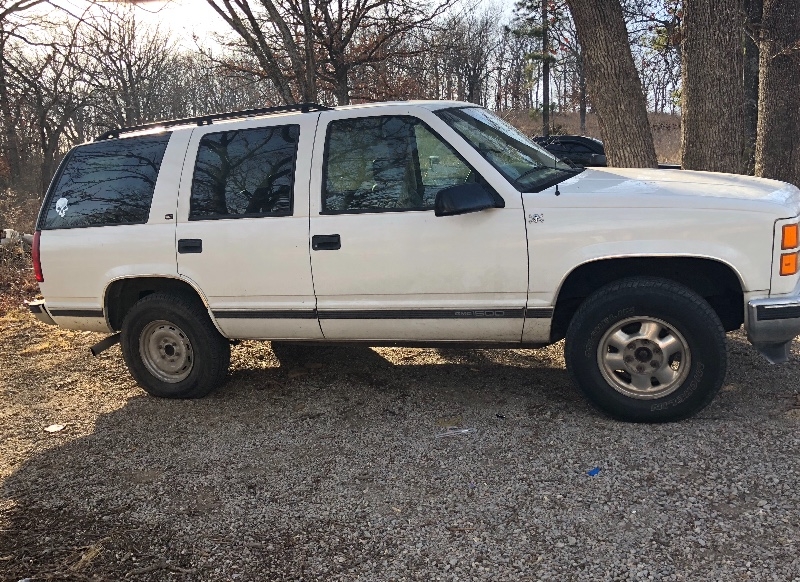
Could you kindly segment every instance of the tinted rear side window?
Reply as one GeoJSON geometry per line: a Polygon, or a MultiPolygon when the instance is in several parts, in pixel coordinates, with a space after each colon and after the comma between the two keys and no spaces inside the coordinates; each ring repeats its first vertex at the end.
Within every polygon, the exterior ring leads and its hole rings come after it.
{"type": "Polygon", "coordinates": [[[193,177],[189,220],[275,215],[284,216],[292,214],[294,172],[299,130],[299,125],[287,125],[207,134],[201,138],[193,177]]]}
{"type": "Polygon", "coordinates": [[[112,140],[80,146],[71,151],[64,162],[44,206],[40,225],[42,229],[74,228],[129,224],[141,224],[147,222],[155,186],[163,156],[170,138],[170,134],[155,135],[112,140]]]}

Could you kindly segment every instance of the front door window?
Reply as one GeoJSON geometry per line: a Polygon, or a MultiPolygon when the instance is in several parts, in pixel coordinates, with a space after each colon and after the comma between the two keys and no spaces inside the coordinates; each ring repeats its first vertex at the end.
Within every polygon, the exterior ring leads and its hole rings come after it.
{"type": "Polygon", "coordinates": [[[322,200],[322,209],[325,214],[433,209],[436,195],[443,188],[477,180],[477,174],[455,151],[419,119],[408,116],[379,116],[363,118],[336,120],[330,123],[327,139],[322,200]]]}

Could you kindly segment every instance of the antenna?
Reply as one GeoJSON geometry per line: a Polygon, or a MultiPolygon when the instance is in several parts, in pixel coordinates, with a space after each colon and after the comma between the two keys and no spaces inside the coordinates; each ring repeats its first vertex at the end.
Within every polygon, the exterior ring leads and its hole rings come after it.
{"type": "MultiPolygon", "coordinates": [[[[560,192],[559,190],[558,183],[556,183],[555,188],[555,196],[560,196],[560,192]]],[[[554,169],[557,169],[558,158],[554,155],[554,169]]]]}

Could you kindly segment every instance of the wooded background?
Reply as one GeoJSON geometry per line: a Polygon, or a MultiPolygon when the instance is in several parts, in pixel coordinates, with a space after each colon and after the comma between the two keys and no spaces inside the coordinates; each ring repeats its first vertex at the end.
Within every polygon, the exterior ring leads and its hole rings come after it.
{"type": "Polygon", "coordinates": [[[610,166],[653,166],[658,162],[652,136],[660,131],[652,113],[673,114],[681,129],[680,161],[684,168],[754,174],[800,183],[800,2],[793,0],[522,0],[512,11],[493,4],[443,0],[207,0],[229,32],[180,44],[167,27],[143,26],[135,6],[122,2],[96,2],[83,12],[45,0],[0,0],[0,192],[15,191],[38,201],[65,151],[111,128],[222,111],[310,101],[331,105],[394,99],[450,99],[473,102],[493,109],[531,133],[558,131],[566,113],[576,119],[572,131],[587,133],[587,111],[605,142],[610,166]]]}

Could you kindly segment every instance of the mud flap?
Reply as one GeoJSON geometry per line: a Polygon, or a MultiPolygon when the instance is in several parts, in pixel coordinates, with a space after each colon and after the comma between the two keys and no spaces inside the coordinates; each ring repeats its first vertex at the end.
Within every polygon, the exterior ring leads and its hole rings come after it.
{"type": "Polygon", "coordinates": [[[789,358],[789,348],[791,341],[781,343],[765,344],[754,344],[759,353],[772,364],[781,364],[787,362],[789,358]]]}

